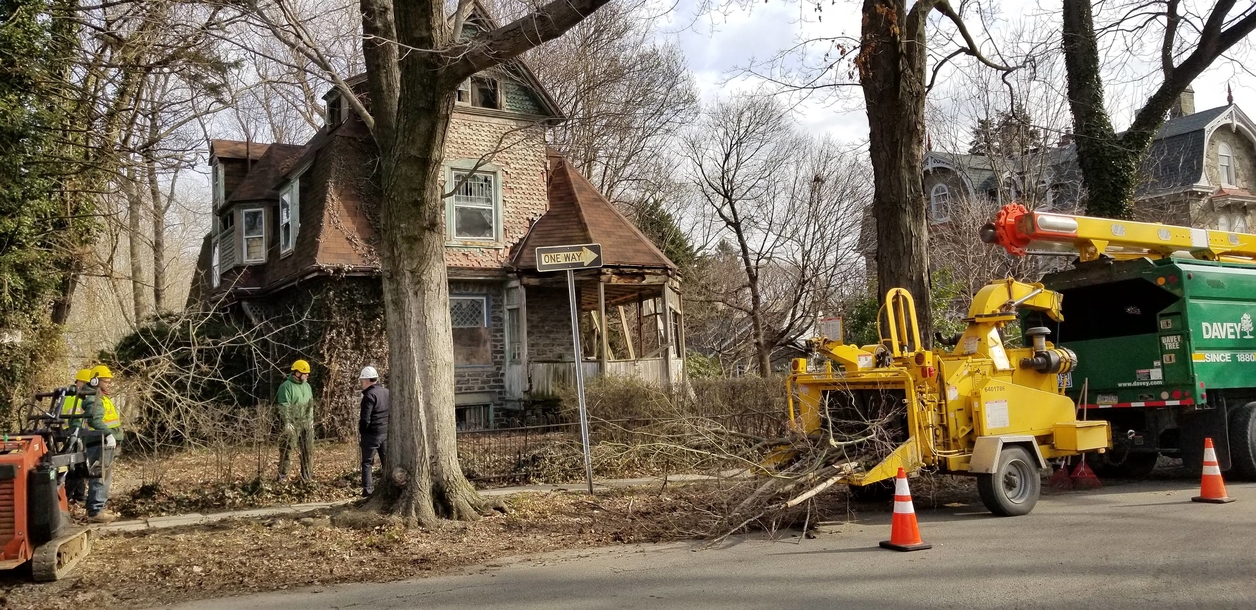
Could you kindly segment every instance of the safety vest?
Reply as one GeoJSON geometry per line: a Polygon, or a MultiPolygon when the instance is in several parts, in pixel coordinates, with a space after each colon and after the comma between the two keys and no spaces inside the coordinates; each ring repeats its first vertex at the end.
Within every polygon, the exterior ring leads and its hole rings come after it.
{"type": "Polygon", "coordinates": [[[104,411],[103,421],[106,426],[111,429],[121,427],[121,421],[120,416],[114,404],[110,398],[106,396],[100,396],[104,411]]]}
{"type": "Polygon", "coordinates": [[[81,404],[81,398],[77,396],[71,396],[64,399],[61,409],[61,415],[64,417],[78,415],[82,415],[81,404]]]}

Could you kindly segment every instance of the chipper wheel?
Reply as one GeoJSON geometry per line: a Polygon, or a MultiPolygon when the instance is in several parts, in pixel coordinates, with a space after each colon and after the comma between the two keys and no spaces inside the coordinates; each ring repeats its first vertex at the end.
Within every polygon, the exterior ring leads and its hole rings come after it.
{"type": "Polygon", "coordinates": [[[1000,516],[1018,516],[1028,514],[1036,504],[1040,495],[1041,485],[1037,461],[1025,447],[1013,445],[1003,447],[994,474],[976,474],[979,493],[984,505],[994,514],[1000,516]]]}
{"type": "Polygon", "coordinates": [[[33,579],[37,582],[49,582],[58,580],[67,574],[90,552],[92,531],[86,528],[77,527],[69,529],[67,534],[46,543],[36,548],[31,561],[33,579]]]}

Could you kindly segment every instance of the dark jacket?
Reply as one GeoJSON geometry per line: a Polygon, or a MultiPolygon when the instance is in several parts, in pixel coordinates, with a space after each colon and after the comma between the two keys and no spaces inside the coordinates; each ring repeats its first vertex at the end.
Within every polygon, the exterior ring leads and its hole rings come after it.
{"type": "Polygon", "coordinates": [[[388,389],[377,383],[362,391],[362,398],[360,408],[359,433],[363,436],[383,436],[387,432],[389,412],[389,393],[388,389]]]}

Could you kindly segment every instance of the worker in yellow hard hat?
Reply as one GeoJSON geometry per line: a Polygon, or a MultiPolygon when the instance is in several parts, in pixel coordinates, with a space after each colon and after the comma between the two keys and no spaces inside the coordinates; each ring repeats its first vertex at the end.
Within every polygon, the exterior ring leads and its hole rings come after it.
{"type": "MultiPolygon", "coordinates": [[[[96,400],[96,388],[91,383],[95,376],[91,368],[78,369],[74,379],[75,394],[65,397],[62,404],[60,414],[64,418],[71,418],[83,415],[82,402],[86,400],[91,402],[96,400]]],[[[72,469],[66,474],[65,485],[68,501],[77,504],[84,504],[86,500],[87,481],[72,469]]],[[[82,419],[68,419],[69,424],[73,426],[81,425],[82,419]]]]}
{"type": "Polygon", "coordinates": [[[313,479],[312,457],[314,430],[314,418],[312,398],[312,389],[308,381],[311,369],[307,361],[300,359],[295,361],[291,367],[289,376],[278,389],[276,401],[277,409],[283,428],[280,450],[278,480],[282,482],[288,480],[288,470],[292,452],[297,448],[299,440],[300,453],[301,480],[310,483],[313,479]]]}
{"type": "MultiPolygon", "coordinates": [[[[106,432],[104,436],[89,436],[86,440],[89,460],[100,460],[104,449],[116,450],[123,436],[120,416],[111,398],[111,392],[113,376],[109,368],[103,365],[92,368],[92,373],[97,381],[98,401],[83,401],[82,407],[87,418],[84,427],[95,431],[106,432]]],[[[109,523],[116,520],[117,516],[103,509],[108,499],[112,470],[110,468],[103,477],[89,479],[87,487],[86,509],[89,520],[94,523],[109,523]]]]}

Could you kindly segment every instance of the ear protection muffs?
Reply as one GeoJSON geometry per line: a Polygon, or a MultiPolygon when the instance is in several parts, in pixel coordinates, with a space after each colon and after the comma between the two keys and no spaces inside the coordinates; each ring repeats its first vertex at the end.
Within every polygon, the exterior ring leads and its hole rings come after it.
{"type": "Polygon", "coordinates": [[[97,376],[93,376],[89,382],[88,383],[89,386],[93,388],[97,388],[99,385],[99,379],[97,376]]]}

